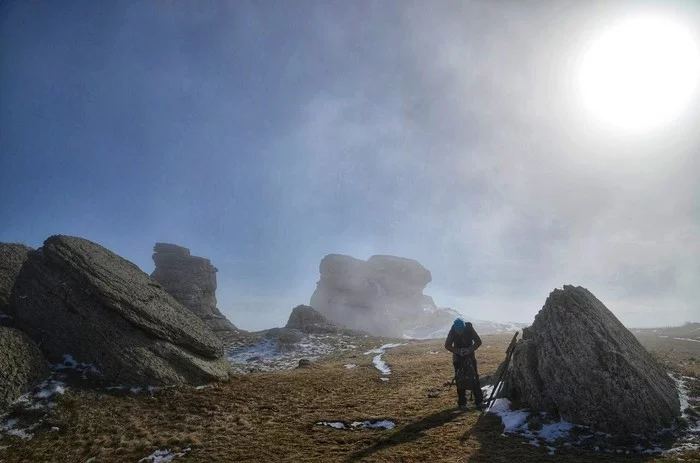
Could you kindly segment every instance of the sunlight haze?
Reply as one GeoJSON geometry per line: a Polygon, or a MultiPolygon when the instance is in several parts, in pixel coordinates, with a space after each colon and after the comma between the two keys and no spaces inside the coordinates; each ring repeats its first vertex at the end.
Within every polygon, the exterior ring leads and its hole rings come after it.
{"type": "Polygon", "coordinates": [[[552,289],[571,283],[589,289],[628,327],[674,326],[700,319],[700,95],[700,2],[636,2],[410,1],[188,2],[3,2],[0,8],[0,241],[39,247],[50,234],[74,235],[95,241],[152,273],[155,242],[183,245],[218,268],[217,307],[241,329],[256,330],[284,325],[292,307],[308,303],[319,277],[319,260],[332,252],[364,259],[380,253],[416,259],[433,273],[425,292],[438,304],[480,320],[531,322],[552,289]]]}

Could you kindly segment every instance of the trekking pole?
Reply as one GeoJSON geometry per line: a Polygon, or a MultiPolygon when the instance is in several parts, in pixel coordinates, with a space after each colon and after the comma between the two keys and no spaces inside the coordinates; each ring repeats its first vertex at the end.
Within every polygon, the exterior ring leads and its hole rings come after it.
{"type": "Polygon", "coordinates": [[[506,357],[503,366],[503,368],[496,382],[495,382],[489,398],[485,403],[487,409],[493,400],[495,400],[494,397],[499,390],[499,386],[500,386],[506,371],[509,365],[510,360],[514,351],[516,340],[519,333],[517,331],[513,337],[506,351],[506,357]]]}

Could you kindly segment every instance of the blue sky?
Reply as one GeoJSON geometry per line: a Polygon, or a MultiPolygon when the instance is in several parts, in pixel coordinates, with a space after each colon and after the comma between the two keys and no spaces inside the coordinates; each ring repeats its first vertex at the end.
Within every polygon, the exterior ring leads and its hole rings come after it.
{"type": "MultiPolygon", "coordinates": [[[[530,322],[552,289],[568,283],[589,287],[628,326],[675,324],[700,318],[700,225],[698,105],[692,103],[680,119],[662,130],[632,135],[609,130],[583,112],[572,86],[578,57],[588,37],[601,22],[630,12],[630,3],[581,6],[576,2],[434,2],[252,2],[4,2],[0,8],[0,241],[23,242],[36,248],[51,234],[77,235],[96,241],[152,272],[152,245],[157,241],[173,242],[211,259],[219,269],[219,307],[240,327],[253,330],[284,324],[292,306],[308,302],[318,277],[318,262],[327,253],[346,253],[362,259],[374,254],[393,254],[417,259],[432,271],[433,281],[425,290],[439,303],[480,319],[530,322]]],[[[698,14],[687,1],[684,15],[696,27],[698,14]]]]}

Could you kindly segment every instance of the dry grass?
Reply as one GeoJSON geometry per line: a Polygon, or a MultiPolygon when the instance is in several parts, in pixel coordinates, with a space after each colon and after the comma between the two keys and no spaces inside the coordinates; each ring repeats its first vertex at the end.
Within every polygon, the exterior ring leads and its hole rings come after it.
{"type": "MultiPolygon", "coordinates": [[[[502,437],[501,419],[474,411],[456,414],[454,388],[435,398],[428,398],[429,390],[439,388],[453,376],[449,355],[437,340],[413,343],[389,350],[384,357],[394,370],[388,382],[381,381],[369,355],[362,355],[367,346],[356,352],[335,356],[309,368],[277,373],[262,373],[237,376],[230,382],[202,390],[186,387],[159,390],[153,395],[117,396],[99,392],[71,390],[59,400],[56,416],[57,433],[42,429],[31,442],[7,437],[0,441],[0,462],[83,462],[94,456],[97,462],[137,461],[159,448],[176,449],[189,446],[193,449],[181,461],[203,462],[222,461],[319,461],[485,462],[542,461],[587,462],[593,459],[607,461],[645,461],[656,459],[637,455],[625,457],[558,450],[555,457],[550,457],[545,449],[525,445],[518,437],[502,437]],[[314,424],[319,421],[354,421],[368,419],[392,419],[398,426],[392,431],[368,430],[341,431],[314,424]],[[344,369],[343,363],[357,363],[357,369],[344,369]]],[[[493,372],[503,357],[510,335],[486,336],[478,357],[482,377],[493,372]]],[[[700,458],[700,453],[687,453],[683,458],[700,458]]],[[[367,340],[375,348],[379,343],[375,340],[367,340]]],[[[685,368],[680,360],[674,366],[685,368]]],[[[692,367],[687,373],[698,374],[692,367]]]]}

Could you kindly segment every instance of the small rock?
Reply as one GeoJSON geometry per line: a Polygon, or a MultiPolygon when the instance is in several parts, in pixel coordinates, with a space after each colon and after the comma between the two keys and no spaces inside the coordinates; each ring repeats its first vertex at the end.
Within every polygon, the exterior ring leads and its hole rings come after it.
{"type": "Polygon", "coordinates": [[[303,333],[297,329],[283,328],[275,328],[268,330],[265,336],[271,339],[275,339],[281,344],[289,345],[294,344],[300,342],[303,338],[303,333]]]}
{"type": "Polygon", "coordinates": [[[300,359],[298,363],[298,368],[302,368],[309,367],[313,364],[312,363],[310,360],[306,359],[300,359]]]}

